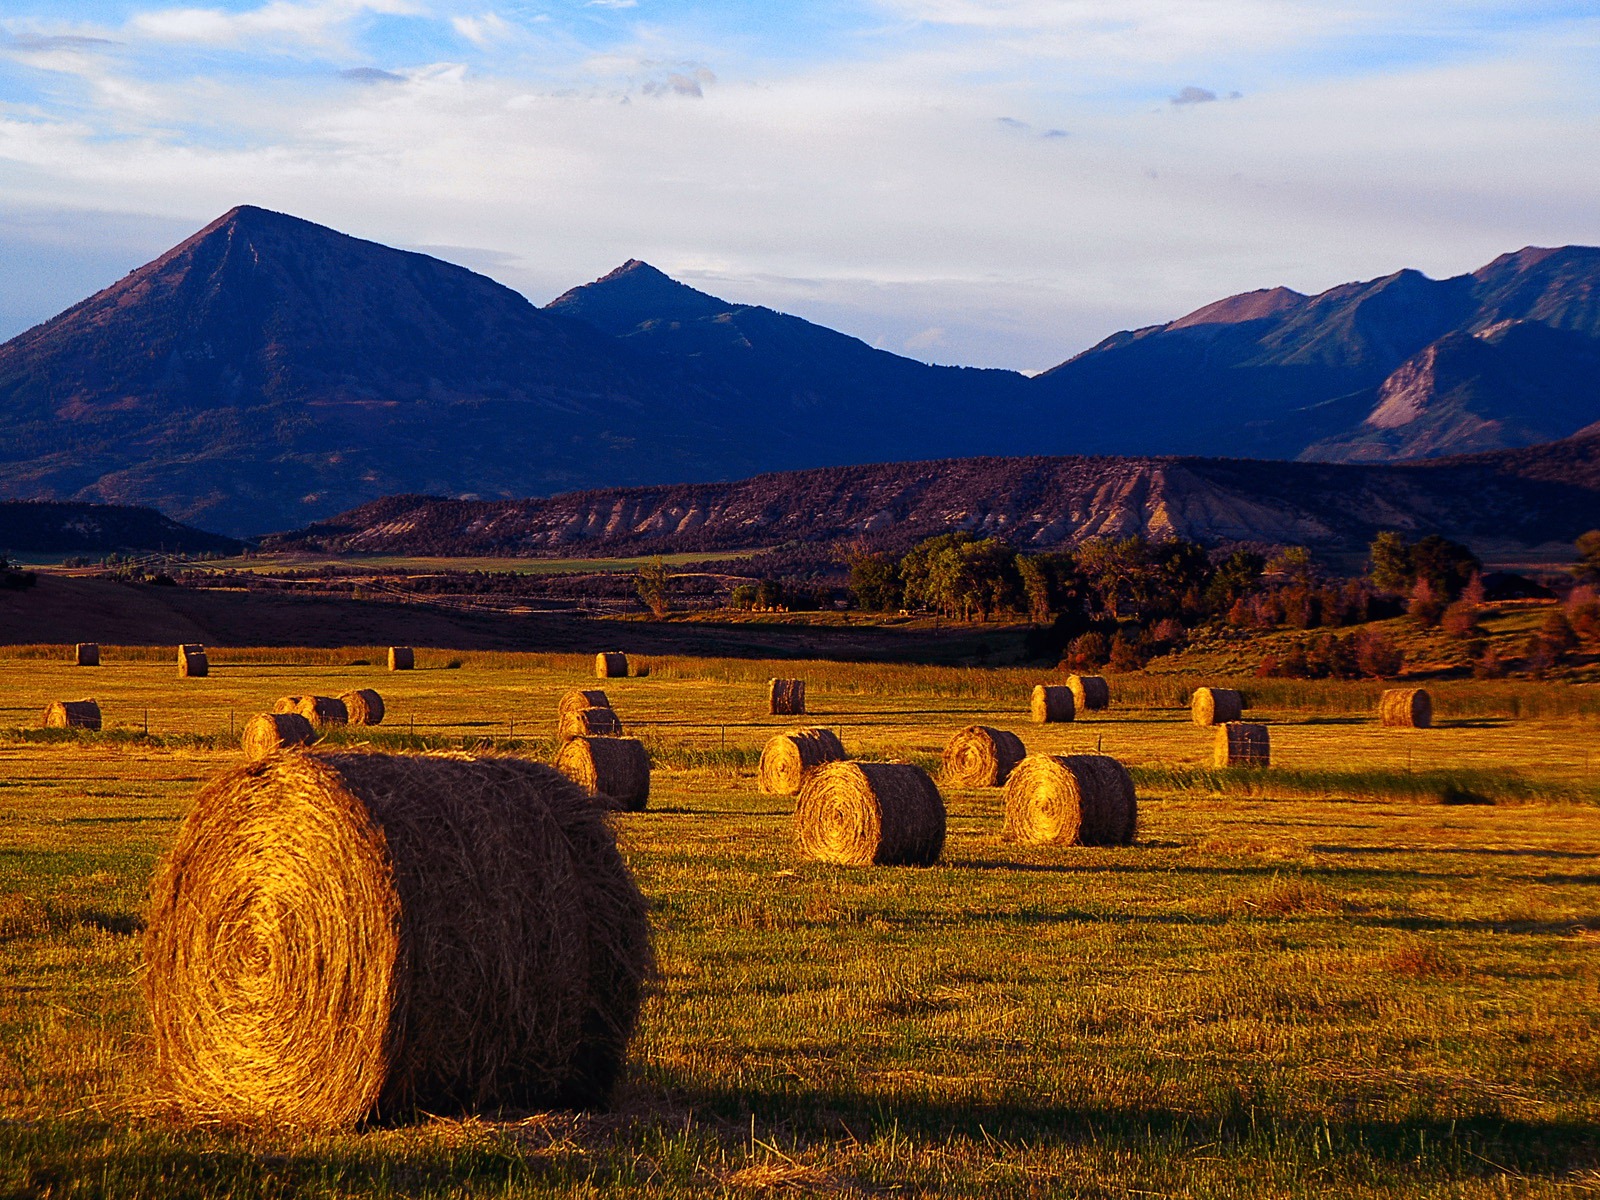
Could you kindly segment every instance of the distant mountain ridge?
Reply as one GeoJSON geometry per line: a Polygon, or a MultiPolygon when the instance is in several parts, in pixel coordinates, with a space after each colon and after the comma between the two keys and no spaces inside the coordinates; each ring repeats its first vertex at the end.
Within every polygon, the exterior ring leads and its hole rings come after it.
{"type": "Polygon", "coordinates": [[[236,553],[243,548],[239,541],[179,524],[151,508],[66,502],[0,501],[0,553],[39,554],[104,553],[121,552],[143,553],[163,551],[180,554],[211,553],[236,553]]]}

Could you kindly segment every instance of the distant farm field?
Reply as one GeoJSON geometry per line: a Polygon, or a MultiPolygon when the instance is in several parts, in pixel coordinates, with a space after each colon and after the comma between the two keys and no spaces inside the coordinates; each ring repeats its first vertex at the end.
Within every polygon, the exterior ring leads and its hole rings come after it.
{"type": "Polygon", "coordinates": [[[1271,724],[1273,767],[1259,772],[1211,769],[1211,732],[1191,725],[1182,699],[1199,678],[1113,679],[1114,708],[1065,725],[1027,723],[1032,671],[652,657],[650,677],[594,681],[588,656],[423,651],[415,673],[387,673],[379,650],[214,650],[209,679],[177,680],[170,651],[106,649],[103,668],[72,668],[59,648],[12,648],[0,662],[0,1196],[417,1196],[833,1194],[915,1196],[1582,1196],[1600,1191],[1600,800],[1593,762],[1600,703],[1585,687],[1511,683],[1439,685],[1435,730],[1379,730],[1370,718],[1380,685],[1250,681],[1251,718],[1271,724]],[[601,687],[656,760],[649,811],[617,817],[621,845],[650,902],[663,974],[646,1008],[615,1113],[425,1123],[336,1135],[179,1128],[148,1109],[148,1043],[136,979],[144,889],[203,778],[240,759],[235,731],[280,695],[371,687],[386,699],[386,724],[330,740],[393,750],[470,748],[551,757],[555,701],[570,686],[601,687]],[[1122,849],[1024,849],[1001,841],[999,791],[945,788],[951,829],[942,863],[930,869],[846,870],[798,860],[791,847],[791,802],[756,792],[756,761],[765,738],[798,722],[764,713],[770,675],[806,676],[811,722],[835,729],[856,757],[901,757],[933,769],[949,735],[975,721],[1016,730],[1031,751],[1111,753],[1131,767],[1140,792],[1139,842],[1122,849]],[[36,729],[50,699],[97,698],[107,726],[100,735],[36,729]]]}

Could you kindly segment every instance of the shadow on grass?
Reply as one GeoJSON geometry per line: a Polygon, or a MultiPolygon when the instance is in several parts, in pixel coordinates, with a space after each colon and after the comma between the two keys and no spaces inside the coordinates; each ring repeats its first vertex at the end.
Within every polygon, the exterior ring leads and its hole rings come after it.
{"type": "Polygon", "coordinates": [[[1517,857],[1584,860],[1600,858],[1600,852],[1554,850],[1530,848],[1509,848],[1481,847],[1475,848],[1412,846],[1360,846],[1314,843],[1309,847],[1313,852],[1359,855],[1435,855],[1517,857]]]}

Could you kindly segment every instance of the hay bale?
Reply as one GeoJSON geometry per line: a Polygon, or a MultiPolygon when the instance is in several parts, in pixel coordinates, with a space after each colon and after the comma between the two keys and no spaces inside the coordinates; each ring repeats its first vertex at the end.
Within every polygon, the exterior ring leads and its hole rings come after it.
{"type": "Polygon", "coordinates": [[[1110,702],[1110,693],[1108,681],[1102,676],[1086,676],[1074,674],[1068,677],[1066,685],[1071,692],[1078,711],[1101,711],[1107,708],[1110,702]]]}
{"type": "Polygon", "coordinates": [[[241,735],[241,747],[247,757],[253,761],[264,758],[284,748],[311,744],[317,735],[310,722],[296,711],[256,714],[246,722],[241,735]]]}
{"type": "Polygon", "coordinates": [[[388,667],[389,671],[413,670],[415,663],[414,650],[410,647],[393,646],[388,649],[388,667]]]}
{"type": "Polygon", "coordinates": [[[209,672],[209,664],[204,646],[199,644],[180,644],[178,648],[178,678],[194,678],[207,677],[209,672]]]}
{"type": "Polygon", "coordinates": [[[1385,727],[1430,729],[1433,715],[1431,697],[1425,689],[1387,689],[1381,694],[1379,706],[1380,725],[1385,727]]]}
{"type": "Polygon", "coordinates": [[[380,694],[374,689],[359,689],[343,693],[338,699],[345,705],[348,724],[360,726],[375,726],[382,723],[386,711],[384,702],[380,694]]]}
{"type": "Polygon", "coordinates": [[[601,652],[596,655],[595,672],[597,678],[626,678],[629,672],[627,654],[620,652],[601,652]]]}
{"type": "Polygon", "coordinates": [[[643,811],[647,806],[650,781],[650,762],[648,753],[640,741],[619,737],[584,737],[567,740],[557,753],[555,765],[560,772],[591,794],[627,811],[643,811]]]}
{"type": "Polygon", "coordinates": [[[775,678],[769,680],[769,712],[773,715],[802,715],[806,713],[805,683],[804,679],[781,679],[775,678]]]}
{"type": "Polygon", "coordinates": [[[1025,757],[1026,752],[1020,738],[1012,732],[980,725],[972,725],[961,730],[952,737],[943,751],[941,781],[950,785],[968,787],[995,787],[1003,785],[1014,767],[1025,757]]]}
{"type": "Polygon", "coordinates": [[[1217,727],[1215,736],[1214,765],[1218,767],[1266,767],[1270,765],[1270,740],[1268,727],[1264,724],[1229,722],[1217,727]]]}
{"type": "Polygon", "coordinates": [[[563,742],[586,737],[622,737],[625,728],[614,710],[608,707],[591,707],[561,713],[558,717],[558,740],[563,742]]]}
{"type": "Polygon", "coordinates": [[[1232,689],[1201,687],[1194,690],[1191,699],[1191,716],[1194,723],[1201,726],[1212,726],[1239,721],[1243,710],[1243,698],[1241,693],[1232,689]]]}
{"type": "Polygon", "coordinates": [[[320,729],[328,725],[343,725],[349,723],[349,712],[344,701],[338,698],[323,696],[284,696],[276,700],[273,711],[277,714],[297,713],[307,719],[315,729],[320,729]]]}
{"type": "Polygon", "coordinates": [[[98,643],[85,642],[75,644],[75,666],[100,666],[100,648],[98,643]]]}
{"type": "Polygon", "coordinates": [[[557,707],[558,716],[570,712],[594,707],[603,708],[610,708],[611,704],[605,692],[599,689],[571,689],[562,696],[557,707]]]}
{"type": "Polygon", "coordinates": [[[204,786],[154,880],[145,938],[143,986],[154,1022],[155,1071],[159,1088],[192,1117],[337,1128],[372,1118],[604,1105],[618,1074],[652,965],[646,905],[620,856],[602,811],[550,767],[509,757],[278,754],[216,776],[204,786]]]}
{"type": "Polygon", "coordinates": [[[794,817],[797,848],[808,857],[846,865],[932,865],[942,853],[946,829],[946,811],[942,796],[928,774],[915,764],[837,761],[825,763],[806,774],[801,785],[794,817]]]}
{"type": "Polygon", "coordinates": [[[102,727],[102,716],[97,702],[91,699],[75,701],[53,701],[45,710],[44,723],[45,728],[72,728],[99,731],[102,727]]]}
{"type": "Polygon", "coordinates": [[[1031,845],[1131,845],[1137,828],[1137,804],[1132,780],[1118,760],[1102,755],[1054,755],[1036,754],[1027,756],[1012,772],[1005,791],[1004,839],[1031,845]]]}
{"type": "Polygon", "coordinates": [[[770,738],[763,750],[759,766],[758,785],[761,792],[768,795],[789,796],[798,794],[805,775],[824,763],[845,760],[848,756],[839,738],[827,729],[801,728],[770,738]]]}
{"type": "Polygon", "coordinates": [[[1068,686],[1048,685],[1038,685],[1033,690],[1031,700],[1031,716],[1034,723],[1050,723],[1069,722],[1075,719],[1076,711],[1075,699],[1072,691],[1068,686]]]}

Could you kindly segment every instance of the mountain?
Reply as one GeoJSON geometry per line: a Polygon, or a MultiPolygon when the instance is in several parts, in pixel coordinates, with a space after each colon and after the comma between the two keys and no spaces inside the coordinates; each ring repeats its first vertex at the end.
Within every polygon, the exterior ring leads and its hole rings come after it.
{"type": "Polygon", "coordinates": [[[1437,281],[1412,270],[1307,296],[1282,288],[1230,297],[1167,324],[1117,334],[1037,378],[1034,385],[1076,413],[1081,449],[1131,453],[1219,453],[1319,461],[1392,461],[1527,445],[1569,435],[1600,417],[1600,248],[1528,249],[1502,256],[1473,274],[1437,281]]]}
{"type": "Polygon", "coordinates": [[[901,550],[923,537],[956,529],[999,536],[1021,549],[1069,547],[1094,536],[1179,536],[1204,542],[1302,543],[1332,554],[1361,552],[1379,529],[1446,534],[1488,555],[1569,542],[1600,523],[1600,431],[1599,427],[1550,446],[1402,465],[1360,465],[1189,458],[983,458],[831,468],[761,476],[735,483],[593,490],[537,500],[469,503],[415,495],[391,497],[267,542],[276,548],[345,553],[489,555],[546,554],[632,554],[751,549],[789,542],[821,543],[857,540],[901,550]]]}
{"type": "Polygon", "coordinates": [[[243,548],[239,541],[183,525],[150,508],[66,502],[0,501],[0,553],[47,554],[169,551],[175,553],[236,553],[243,548]]]}

